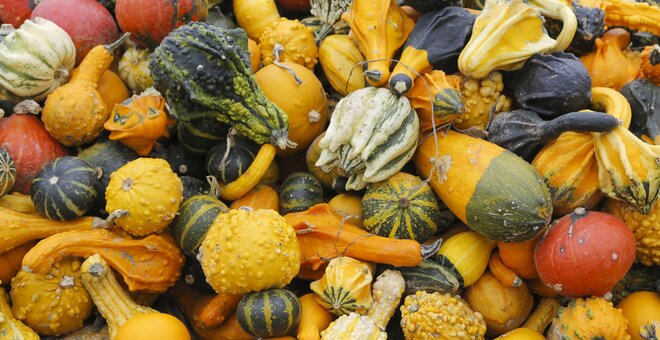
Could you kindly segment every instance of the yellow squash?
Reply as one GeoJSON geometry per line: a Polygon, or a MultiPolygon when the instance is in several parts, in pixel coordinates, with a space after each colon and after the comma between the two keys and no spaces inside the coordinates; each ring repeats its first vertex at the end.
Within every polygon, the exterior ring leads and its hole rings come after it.
{"type": "Polygon", "coordinates": [[[333,88],[338,92],[344,96],[354,91],[365,87],[365,80],[362,71],[362,66],[361,64],[365,59],[355,43],[346,35],[336,34],[325,37],[319,47],[319,61],[326,77],[333,88]]]}

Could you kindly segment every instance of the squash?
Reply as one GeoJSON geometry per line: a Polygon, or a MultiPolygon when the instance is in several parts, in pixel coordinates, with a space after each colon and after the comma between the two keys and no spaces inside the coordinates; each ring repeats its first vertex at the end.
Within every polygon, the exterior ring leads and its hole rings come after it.
{"type": "Polygon", "coordinates": [[[649,214],[642,214],[631,205],[625,202],[608,198],[605,206],[605,211],[623,220],[632,231],[635,237],[637,246],[636,253],[636,260],[645,265],[649,266],[660,265],[660,245],[657,237],[660,225],[657,221],[660,216],[660,200],[655,202],[649,214]]]}
{"type": "Polygon", "coordinates": [[[442,266],[454,272],[459,282],[462,287],[467,287],[475,283],[482,275],[486,269],[491,251],[496,247],[496,242],[490,240],[472,231],[461,232],[450,237],[443,243],[435,256],[435,260],[442,266]]]}
{"type": "Polygon", "coordinates": [[[327,35],[333,31],[337,33],[334,26],[340,23],[346,23],[340,20],[341,19],[341,15],[349,9],[351,2],[350,0],[310,0],[311,9],[310,10],[311,14],[319,20],[321,24],[321,26],[317,32],[315,32],[315,40],[317,43],[322,41],[327,35]]]}
{"type": "Polygon", "coordinates": [[[172,227],[176,241],[184,253],[191,256],[195,256],[208,230],[218,215],[228,212],[229,208],[223,203],[211,196],[207,195],[195,195],[186,200],[182,203],[176,216],[172,222],[172,227]]]}
{"type": "Polygon", "coordinates": [[[619,219],[609,214],[592,211],[587,212],[582,208],[577,208],[575,212],[556,221],[546,232],[536,245],[534,256],[536,267],[540,277],[546,285],[554,288],[558,294],[569,297],[588,296],[601,296],[610,291],[617,282],[622,279],[632,265],[635,255],[635,239],[629,228],[619,219]]]}
{"type": "Polygon", "coordinates": [[[257,73],[261,66],[261,52],[257,43],[257,42],[249,38],[248,39],[248,47],[250,59],[250,63],[253,73],[257,73]]]}
{"type": "Polygon", "coordinates": [[[460,88],[462,100],[466,111],[459,115],[454,122],[454,126],[460,129],[469,129],[473,127],[484,130],[490,121],[492,116],[498,113],[509,111],[511,106],[511,100],[504,93],[504,85],[502,73],[495,71],[489,74],[483,79],[473,79],[461,75],[460,88]]]}
{"type": "Polygon", "coordinates": [[[42,114],[42,120],[47,131],[62,144],[69,146],[78,146],[94,140],[102,129],[102,125],[108,118],[110,111],[96,87],[100,78],[113,61],[113,51],[117,48],[129,37],[125,34],[121,38],[109,45],[100,45],[91,50],[80,65],[79,70],[68,83],[59,88],[47,97],[42,114]]]}
{"type": "MultiPolygon", "coordinates": [[[[628,320],[628,333],[632,340],[643,340],[642,334],[648,333],[650,337],[657,336],[657,324],[660,319],[660,294],[648,291],[639,291],[629,295],[618,303],[615,308],[622,310],[623,316],[628,320]]],[[[648,335],[644,338],[649,339],[648,335]]]]}
{"type": "Polygon", "coordinates": [[[325,136],[326,132],[325,131],[318,136],[317,136],[308,149],[306,153],[306,160],[307,170],[322,184],[323,188],[328,189],[332,189],[334,188],[337,177],[339,177],[339,170],[340,169],[336,168],[327,173],[322,170],[321,167],[315,165],[319,158],[323,149],[321,148],[319,143],[325,136]]]}
{"type": "Polygon", "coordinates": [[[567,306],[560,309],[547,334],[547,340],[557,340],[572,336],[591,339],[593,338],[616,339],[626,340],[631,338],[626,332],[627,326],[627,321],[624,317],[621,310],[614,308],[611,302],[597,297],[593,297],[585,300],[581,298],[573,300],[567,306]]]}
{"type": "Polygon", "coordinates": [[[558,299],[552,298],[542,297],[534,310],[529,316],[522,327],[541,333],[544,333],[546,329],[556,317],[561,305],[558,299]]]}
{"type": "MultiPolygon", "coordinates": [[[[187,303],[194,303],[194,310],[197,312],[194,317],[195,321],[198,321],[202,323],[204,327],[212,328],[221,325],[226,320],[229,315],[235,311],[242,298],[241,295],[206,295],[201,298],[193,301],[188,301],[187,303]]],[[[183,285],[183,282],[178,282],[177,286],[183,285]]]]}
{"type": "Polygon", "coordinates": [[[177,139],[184,147],[184,148],[192,153],[200,155],[206,155],[210,149],[211,149],[219,143],[225,140],[229,131],[230,127],[227,125],[214,119],[196,119],[189,122],[177,121],[177,139]]]}
{"type": "Polygon", "coordinates": [[[405,42],[413,29],[415,23],[398,5],[395,0],[354,0],[347,11],[342,16],[342,20],[348,22],[354,39],[368,62],[364,75],[371,86],[383,86],[388,83],[390,76],[390,65],[395,53],[405,42]]]}
{"type": "Polygon", "coordinates": [[[237,199],[247,193],[266,177],[269,171],[273,168],[272,165],[276,151],[274,146],[269,144],[263,144],[260,148],[252,163],[245,173],[243,174],[237,179],[225,185],[220,185],[220,196],[224,199],[229,201],[237,199]]]}
{"type": "Polygon", "coordinates": [[[640,71],[643,77],[647,79],[660,87],[660,80],[660,63],[660,45],[657,44],[653,46],[646,46],[641,55],[642,63],[640,71]]]}
{"type": "Polygon", "coordinates": [[[527,318],[531,311],[534,304],[533,296],[524,284],[517,287],[511,287],[504,285],[489,272],[485,272],[474,284],[467,288],[463,296],[468,305],[473,311],[481,313],[486,324],[487,328],[486,334],[491,337],[499,336],[512,330],[520,326],[527,318]]]}
{"type": "Polygon", "coordinates": [[[82,282],[80,268],[81,260],[73,258],[64,258],[53,266],[46,276],[21,270],[12,280],[11,295],[13,305],[12,309],[15,317],[23,322],[41,335],[52,335],[57,336],[74,331],[82,327],[85,320],[91,313],[93,305],[89,294],[85,289],[82,282]]]}
{"type": "Polygon", "coordinates": [[[422,339],[431,334],[438,334],[440,338],[453,339],[483,339],[486,332],[486,324],[481,314],[473,311],[460,296],[446,293],[418,291],[414,294],[408,295],[400,309],[402,315],[400,324],[407,339],[422,339]],[[446,322],[436,322],[440,318],[446,322]]]}
{"type": "Polygon", "coordinates": [[[13,277],[20,271],[21,267],[21,263],[24,256],[37,242],[35,241],[30,241],[16,247],[10,250],[0,254],[0,285],[9,285],[13,277]]]}
{"type": "Polygon", "coordinates": [[[5,93],[14,99],[23,98],[31,98],[40,102],[56,89],[68,81],[69,73],[74,66],[76,55],[74,43],[66,32],[53,22],[43,18],[35,18],[34,21],[27,20],[16,30],[6,36],[0,43],[0,71],[3,75],[0,79],[0,87],[6,89],[5,93]]]}
{"type": "MultiPolygon", "coordinates": [[[[428,259],[424,259],[421,263],[414,267],[401,267],[395,268],[402,273],[405,283],[405,288],[404,295],[411,295],[418,291],[449,293],[454,294],[458,292],[461,287],[461,278],[454,268],[441,264],[433,257],[428,259]]],[[[390,268],[388,265],[384,268],[390,268]]]]}
{"type": "Polygon", "coordinates": [[[431,178],[429,183],[437,195],[458,218],[473,229],[494,240],[509,242],[519,242],[529,240],[549,223],[552,213],[551,198],[547,188],[534,168],[520,158],[494,144],[449,130],[446,134],[427,139],[418,147],[413,160],[422,178],[431,178]],[[503,212],[495,215],[489,213],[493,211],[503,212]]]}
{"type": "Polygon", "coordinates": [[[365,188],[367,184],[382,181],[397,173],[413,156],[419,131],[419,119],[407,98],[397,96],[387,89],[371,87],[355,91],[338,102],[325,135],[320,141],[321,155],[315,164],[327,173],[338,167],[340,176],[349,178],[344,186],[346,190],[359,190],[365,188]]]}
{"type": "Polygon", "coordinates": [[[517,328],[504,334],[494,339],[496,340],[545,340],[545,336],[541,333],[527,328],[517,328]]]}
{"type": "Polygon", "coordinates": [[[9,153],[6,149],[0,147],[0,197],[1,197],[10,192],[15,184],[16,178],[17,173],[15,164],[13,159],[9,153]]]}
{"type": "Polygon", "coordinates": [[[99,185],[98,174],[89,163],[79,158],[70,156],[63,156],[46,165],[42,170],[33,180],[31,188],[31,197],[34,204],[40,214],[54,220],[70,220],[81,216],[91,209],[95,203],[98,193],[97,189],[99,185]]]}
{"type": "Polygon", "coordinates": [[[392,73],[389,78],[389,88],[394,92],[401,95],[405,94],[412,89],[414,82],[418,75],[423,75],[433,69],[451,71],[455,70],[458,57],[470,37],[476,16],[461,7],[452,6],[433,11],[427,12],[418,19],[404,46],[402,54],[392,73]]]}
{"type": "Polygon", "coordinates": [[[274,0],[233,0],[233,10],[236,21],[240,27],[244,29],[250,39],[251,39],[258,43],[263,32],[275,22],[281,19],[274,0]]]}
{"type": "Polygon", "coordinates": [[[279,198],[278,194],[271,186],[264,184],[258,184],[246,194],[237,199],[232,202],[229,208],[232,209],[238,209],[241,207],[246,206],[255,210],[260,209],[271,209],[279,212],[279,198]]]}
{"type": "Polygon", "coordinates": [[[403,172],[399,172],[385,181],[372,184],[367,189],[362,201],[362,212],[364,228],[371,233],[386,237],[404,239],[413,239],[422,243],[438,230],[442,219],[437,199],[430,186],[418,177],[403,172]]]}
{"type": "Polygon", "coordinates": [[[14,107],[14,113],[8,117],[0,118],[0,147],[6,150],[13,159],[16,169],[16,179],[12,190],[25,194],[29,194],[32,180],[41,170],[43,166],[55,159],[66,154],[64,147],[48,134],[41,121],[33,115],[38,113],[40,109],[39,105],[33,101],[25,101],[14,107]]]}
{"type": "Polygon", "coordinates": [[[347,35],[338,34],[328,36],[322,40],[319,46],[319,62],[328,81],[334,90],[344,96],[357,90],[365,87],[365,80],[362,74],[362,63],[366,60],[357,46],[347,35]]]}
{"type": "Polygon", "coordinates": [[[323,189],[320,182],[310,174],[306,172],[295,172],[285,178],[281,186],[279,194],[280,198],[280,211],[282,215],[294,212],[304,211],[316,204],[323,203],[323,189]]]}
{"type": "Polygon", "coordinates": [[[538,278],[538,273],[535,266],[534,259],[534,249],[536,244],[542,233],[539,233],[536,237],[528,241],[522,242],[498,242],[498,249],[500,258],[503,264],[515,272],[519,277],[526,279],[533,279],[538,278]]]}
{"type": "Polygon", "coordinates": [[[23,259],[22,265],[37,274],[47,274],[54,263],[67,256],[74,256],[87,257],[98,252],[123,278],[130,291],[164,292],[178,280],[184,260],[183,256],[172,237],[166,234],[158,235],[150,235],[142,239],[137,240],[119,235],[104,229],[79,230],[64,232],[51,236],[40,242],[27,253],[23,259]]]}
{"type": "Polygon", "coordinates": [[[400,302],[404,289],[404,279],[398,271],[387,269],[377,279],[373,286],[373,296],[374,302],[366,317],[356,313],[342,316],[330,324],[328,328],[321,333],[321,339],[329,340],[332,339],[367,339],[371,340],[382,339],[386,339],[387,335],[384,330],[400,302]]]}
{"type": "Polygon", "coordinates": [[[520,287],[524,283],[522,279],[510,268],[505,265],[500,258],[499,251],[495,249],[491,254],[488,264],[488,268],[490,272],[500,283],[506,287],[520,287]]]}
{"type": "MultiPolygon", "coordinates": [[[[233,126],[243,135],[259,144],[273,143],[282,149],[295,146],[287,139],[288,131],[288,123],[286,114],[267,99],[254,80],[248,54],[247,37],[242,29],[226,29],[213,26],[204,23],[192,22],[172,31],[153,52],[149,66],[155,86],[164,96],[170,107],[169,112],[179,121],[187,122],[201,118],[214,119],[233,126]],[[218,79],[222,79],[223,86],[219,86],[218,79]],[[189,47],[184,49],[179,47],[183,44],[189,47]],[[226,58],[218,58],[221,54],[226,58]]],[[[244,3],[254,2],[250,0],[244,3]]]]}
{"type": "Polygon", "coordinates": [[[14,317],[9,302],[9,297],[4,289],[0,289],[0,335],[1,333],[6,340],[36,340],[40,339],[36,332],[14,317]]]}
{"type": "Polygon", "coordinates": [[[433,70],[416,79],[410,91],[406,93],[406,96],[415,110],[420,120],[420,131],[425,132],[432,130],[434,127],[441,126],[452,123],[456,119],[465,112],[465,106],[462,100],[460,89],[461,77],[453,75],[446,76],[443,71],[433,70]]]}
{"type": "Polygon", "coordinates": [[[310,285],[311,290],[315,293],[315,300],[324,307],[337,316],[347,315],[353,312],[364,315],[371,308],[373,301],[371,291],[371,286],[375,269],[375,265],[357,260],[349,257],[338,257],[331,260],[325,270],[325,273],[321,279],[313,282],[310,285]]]}
{"type": "Polygon", "coordinates": [[[249,211],[241,209],[236,209],[224,214],[219,215],[209,229],[200,248],[200,261],[208,283],[220,294],[240,294],[272,288],[280,288],[289,283],[297,273],[300,265],[300,251],[294,231],[278,213],[272,210],[259,210],[249,211]],[[241,267],[234,266],[235,261],[240,261],[241,267]],[[265,267],[261,265],[265,260],[270,264],[265,267]]]}
{"type": "MultiPolygon", "coordinates": [[[[125,100],[129,98],[129,94],[128,89],[119,76],[119,75],[108,69],[100,77],[97,84],[97,89],[109,111],[111,111],[114,106],[121,103],[125,100]]],[[[79,67],[72,70],[72,78],[80,69],[79,67]]]]}
{"type": "Polygon", "coordinates": [[[239,324],[247,332],[259,338],[279,336],[286,335],[291,330],[296,328],[300,319],[302,306],[295,294],[288,290],[284,289],[271,289],[263,291],[248,293],[243,297],[238,305],[236,312],[239,324]]]}
{"type": "Polygon", "coordinates": [[[605,24],[610,27],[622,26],[632,30],[651,33],[656,36],[660,35],[660,27],[657,22],[660,22],[660,9],[657,7],[645,2],[630,2],[618,0],[607,0],[602,3],[605,13],[605,24]]]}
{"type": "Polygon", "coordinates": [[[149,63],[151,52],[147,49],[136,46],[130,46],[123,54],[119,61],[118,66],[119,75],[124,83],[135,93],[140,93],[153,85],[153,80],[151,77],[149,69],[149,63]]]}
{"type": "Polygon", "coordinates": [[[300,297],[299,299],[302,309],[300,319],[296,333],[299,340],[320,340],[320,333],[327,328],[334,319],[334,315],[318,303],[316,301],[314,293],[309,293],[300,297]]]}
{"type": "Polygon", "coordinates": [[[660,145],[660,116],[656,108],[660,106],[660,87],[647,80],[639,79],[630,82],[623,86],[620,92],[627,100],[630,105],[632,115],[629,130],[642,140],[651,141],[657,145],[660,145]]]}
{"type": "Polygon", "coordinates": [[[177,317],[164,313],[146,313],[136,315],[125,322],[118,330],[114,339],[119,340],[144,339],[179,340],[190,340],[191,336],[185,325],[177,317]]]}
{"type": "Polygon", "coordinates": [[[205,162],[206,164],[206,172],[215,177],[222,183],[227,184],[236,180],[245,173],[254,160],[256,152],[257,146],[250,141],[242,138],[237,138],[230,133],[227,139],[219,143],[215,146],[207,153],[205,162]]]}
{"type": "Polygon", "coordinates": [[[168,163],[162,159],[139,158],[126,164],[110,175],[110,180],[106,192],[106,211],[114,211],[119,209],[128,211],[127,215],[115,219],[115,224],[134,236],[144,236],[163,229],[173,220],[182,200],[182,185],[180,180],[171,170],[168,163]]]}
{"type": "Polygon", "coordinates": [[[279,62],[287,62],[296,63],[312,70],[318,62],[318,48],[314,41],[314,35],[312,30],[297,20],[290,20],[286,18],[279,18],[270,27],[266,28],[258,39],[261,59],[264,66],[279,62]]]}
{"type": "Polygon", "coordinates": [[[14,26],[18,27],[27,19],[29,19],[32,9],[28,1],[20,0],[14,0],[6,2],[8,4],[2,13],[0,13],[0,22],[3,22],[3,25],[14,26]]]}
{"type": "Polygon", "coordinates": [[[590,53],[585,55],[580,58],[591,76],[593,87],[606,87],[618,90],[624,85],[637,77],[639,70],[624,57],[622,51],[629,44],[630,38],[629,33],[623,29],[619,28],[615,28],[607,31],[602,38],[596,39],[596,48],[590,53]]]}
{"type": "Polygon", "coordinates": [[[268,99],[285,112],[289,123],[289,138],[297,147],[278,150],[277,154],[281,156],[294,154],[307,149],[314,139],[323,132],[328,120],[328,99],[321,83],[316,77],[312,71],[295,63],[281,62],[277,65],[273,64],[265,66],[255,73],[255,81],[268,99]]]}
{"type": "Polygon", "coordinates": [[[0,207],[2,207],[22,213],[29,214],[38,214],[36,208],[32,202],[31,197],[17,192],[11,192],[13,193],[0,197],[0,207]]]}
{"type": "Polygon", "coordinates": [[[337,215],[343,219],[348,217],[347,222],[348,222],[360,228],[363,228],[362,215],[361,206],[363,197],[359,196],[344,194],[340,194],[334,197],[327,203],[333,211],[333,213],[337,215]]]}

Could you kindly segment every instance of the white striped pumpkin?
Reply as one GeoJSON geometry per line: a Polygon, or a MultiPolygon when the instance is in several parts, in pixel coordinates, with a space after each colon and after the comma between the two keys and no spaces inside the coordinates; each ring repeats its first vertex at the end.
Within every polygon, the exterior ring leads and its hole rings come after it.
{"type": "Polygon", "coordinates": [[[0,147],[0,197],[7,193],[12,189],[16,179],[17,171],[13,159],[9,153],[6,149],[0,147]]]}

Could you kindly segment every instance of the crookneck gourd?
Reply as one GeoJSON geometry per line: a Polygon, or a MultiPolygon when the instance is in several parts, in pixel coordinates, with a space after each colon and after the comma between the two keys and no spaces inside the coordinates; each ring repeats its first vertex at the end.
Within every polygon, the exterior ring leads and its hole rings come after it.
{"type": "Polygon", "coordinates": [[[375,268],[374,264],[361,261],[348,257],[339,257],[331,260],[325,270],[325,273],[321,279],[313,282],[310,285],[311,290],[316,294],[315,299],[316,301],[337,316],[347,315],[353,312],[364,315],[371,308],[373,301],[371,291],[371,287],[375,268]]]}
{"type": "Polygon", "coordinates": [[[173,285],[179,277],[184,258],[182,253],[171,236],[166,234],[156,235],[150,235],[142,239],[136,240],[102,229],[96,230],[87,230],[63,232],[49,237],[39,243],[28,252],[23,259],[22,265],[39,274],[47,274],[54,264],[62,258],[68,256],[76,256],[85,257],[98,253],[122,276],[130,291],[140,291],[163,292],[173,285]]]}
{"type": "Polygon", "coordinates": [[[594,50],[580,58],[591,76],[593,87],[608,87],[618,90],[626,84],[636,78],[639,73],[639,68],[629,61],[622,52],[630,42],[630,34],[622,28],[616,28],[607,31],[602,38],[596,39],[596,45],[594,50]]]}
{"type": "Polygon", "coordinates": [[[407,97],[394,95],[389,89],[370,87],[355,91],[342,99],[335,108],[325,135],[319,143],[321,154],[316,164],[327,174],[338,167],[340,176],[349,178],[344,187],[349,190],[359,190],[365,188],[367,184],[384,180],[396,173],[411,159],[417,145],[417,139],[419,132],[419,120],[407,97]]]}
{"type": "Polygon", "coordinates": [[[78,146],[93,141],[102,130],[104,122],[108,119],[110,112],[97,88],[98,81],[113,61],[113,51],[119,47],[128,38],[128,34],[124,34],[121,38],[109,45],[100,45],[93,48],[85,57],[81,63],[78,71],[67,84],[60,87],[48,96],[42,112],[42,120],[47,131],[62,144],[69,146],[78,146]]]}
{"type": "Polygon", "coordinates": [[[390,66],[395,53],[404,43],[413,29],[415,23],[398,5],[396,0],[354,0],[349,9],[342,15],[342,19],[346,21],[351,28],[351,33],[368,62],[368,67],[364,74],[368,82],[374,86],[383,86],[387,84],[390,74],[390,66]]]}
{"type": "Polygon", "coordinates": [[[36,332],[14,317],[9,302],[9,296],[4,289],[0,289],[0,333],[3,337],[3,339],[10,340],[39,340],[40,338],[36,332]]]}
{"type": "Polygon", "coordinates": [[[171,109],[170,113],[183,122],[189,122],[198,118],[214,119],[233,126],[242,134],[259,144],[272,143],[283,149],[292,145],[288,138],[288,124],[286,114],[266,98],[255,82],[249,60],[246,33],[241,29],[226,29],[198,22],[192,22],[171,32],[154,52],[149,65],[155,86],[165,97],[171,109]]]}
{"type": "Polygon", "coordinates": [[[435,127],[449,124],[466,111],[460,90],[461,77],[454,75],[446,75],[443,71],[437,70],[433,70],[417,78],[416,78],[411,89],[406,94],[406,96],[415,110],[420,120],[420,130],[423,132],[429,131],[435,127]]]}

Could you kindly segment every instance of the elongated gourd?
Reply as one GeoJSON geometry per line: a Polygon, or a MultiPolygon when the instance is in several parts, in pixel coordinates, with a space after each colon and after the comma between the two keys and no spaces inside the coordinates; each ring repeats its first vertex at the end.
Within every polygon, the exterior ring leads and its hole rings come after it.
{"type": "Polygon", "coordinates": [[[25,195],[18,192],[13,192],[13,193],[0,197],[0,207],[2,207],[22,213],[26,214],[37,215],[39,214],[36,208],[32,202],[30,195],[25,195]]]}
{"type": "Polygon", "coordinates": [[[467,287],[476,282],[486,269],[492,250],[496,247],[496,242],[490,240],[473,231],[467,231],[456,234],[450,237],[443,243],[435,257],[438,263],[442,266],[451,269],[457,274],[457,278],[462,287],[467,287]]]}
{"type": "Polygon", "coordinates": [[[242,174],[239,178],[232,182],[220,187],[220,196],[224,199],[229,201],[238,199],[246,194],[257,185],[269,168],[274,159],[276,151],[275,147],[271,144],[263,144],[260,148],[252,163],[243,175],[242,174]]]}
{"type": "Polygon", "coordinates": [[[200,320],[203,325],[210,328],[215,327],[223,323],[226,319],[237,307],[243,295],[218,294],[209,299],[206,303],[198,304],[199,312],[197,315],[198,320],[200,320]]]}
{"type": "Polygon", "coordinates": [[[424,178],[431,178],[429,183],[439,197],[456,216],[474,230],[493,240],[509,242],[519,242],[531,239],[544,227],[549,223],[552,213],[552,203],[549,191],[534,168],[528,163],[512,153],[492,143],[452,131],[442,134],[438,134],[437,139],[431,135],[419,146],[413,159],[419,173],[424,178]]]}
{"type": "Polygon", "coordinates": [[[533,311],[525,322],[521,327],[528,328],[536,331],[543,334],[545,330],[555,317],[561,305],[558,299],[554,298],[541,298],[541,299],[535,310],[533,311]]]}
{"type": "Polygon", "coordinates": [[[239,26],[245,30],[249,38],[257,42],[259,42],[261,35],[273,22],[278,21],[280,17],[274,0],[233,0],[233,7],[234,15],[239,26]]]}
{"type": "Polygon", "coordinates": [[[18,320],[14,318],[9,302],[9,295],[2,289],[0,289],[0,334],[4,340],[37,340],[41,338],[30,328],[18,320]]]}
{"type": "Polygon", "coordinates": [[[21,267],[21,263],[24,256],[34,245],[36,245],[37,241],[30,241],[14,248],[6,252],[0,254],[0,286],[4,286],[9,285],[13,277],[20,271],[21,267]]]}
{"type": "Polygon", "coordinates": [[[491,274],[502,284],[507,287],[520,287],[523,283],[522,279],[510,268],[505,265],[500,258],[499,251],[495,250],[491,255],[488,263],[488,267],[491,274]]]}

